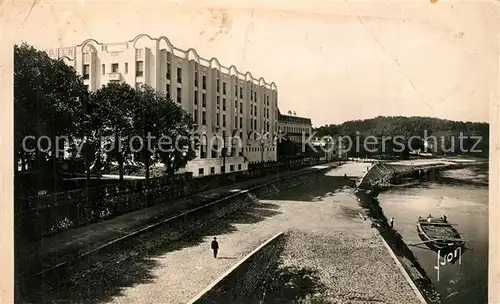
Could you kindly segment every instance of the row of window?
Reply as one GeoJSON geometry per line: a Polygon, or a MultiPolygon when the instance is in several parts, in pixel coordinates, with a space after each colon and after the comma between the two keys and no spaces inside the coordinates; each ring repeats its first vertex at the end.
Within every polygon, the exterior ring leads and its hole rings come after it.
{"type": "Polygon", "coordinates": [[[275,147],[247,147],[244,149],[248,152],[257,152],[266,151],[270,152],[275,151],[275,147]]]}
{"type": "MultiPolygon", "coordinates": [[[[205,173],[204,168],[199,168],[198,174],[201,176],[203,176],[205,173]]],[[[210,167],[210,173],[211,175],[215,174],[215,167],[210,167]]],[[[233,173],[235,168],[234,165],[230,165],[229,167],[229,171],[233,173]]],[[[241,171],[242,169],[242,168],[241,164],[238,164],[237,167],[238,169],[236,170],[241,171]]],[[[225,172],[225,167],[223,166],[221,166],[221,172],[225,172]]]]}
{"type": "MultiPolygon", "coordinates": [[[[137,61],[136,64],[136,77],[140,77],[143,76],[144,72],[144,65],[143,61],[137,61]]],[[[83,74],[82,72],[83,79],[89,79],[90,77],[90,65],[88,64],[84,64],[83,67],[83,74]]],[[[118,73],[119,71],[119,64],[117,63],[111,63],[111,73],[118,73]]],[[[106,75],[106,65],[102,63],[101,70],[102,75],[106,75]]],[[[128,63],[124,63],[124,74],[128,73],[128,63]]]]}
{"type": "MultiPolygon", "coordinates": [[[[299,124],[311,124],[311,120],[306,118],[290,116],[291,115],[280,115],[279,120],[285,122],[299,124]]],[[[290,111],[289,113],[291,113],[290,111]]]]}
{"type": "MultiPolygon", "coordinates": [[[[250,109],[250,116],[258,116],[257,105],[249,105],[250,109]]],[[[177,100],[180,104],[182,101],[182,88],[177,87],[177,100]]],[[[197,89],[194,92],[194,105],[199,105],[199,95],[197,89]]],[[[167,83],[166,88],[166,94],[167,98],[171,98],[171,85],[167,83]]],[[[201,95],[202,105],[205,108],[207,104],[206,99],[207,95],[203,92],[201,95]]],[[[227,110],[227,101],[224,96],[222,99],[222,110],[225,111],[227,110]]],[[[220,109],[220,96],[217,95],[216,98],[217,109],[220,109]]],[[[265,116],[268,120],[270,116],[269,108],[265,108],[265,116]]],[[[240,102],[239,110],[240,114],[243,114],[243,104],[244,103],[240,102]]],[[[236,101],[235,105],[235,109],[238,109],[238,104],[236,101]]]]}
{"type": "Polygon", "coordinates": [[[309,134],[310,130],[310,128],[292,127],[284,126],[280,126],[280,130],[281,132],[290,133],[302,133],[309,134]]]}

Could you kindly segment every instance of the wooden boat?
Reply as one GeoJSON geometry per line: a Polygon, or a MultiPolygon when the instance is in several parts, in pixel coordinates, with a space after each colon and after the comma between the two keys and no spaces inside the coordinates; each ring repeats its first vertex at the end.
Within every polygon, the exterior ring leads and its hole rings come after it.
{"type": "Polygon", "coordinates": [[[424,218],[419,218],[417,225],[417,231],[420,237],[425,243],[428,247],[434,250],[444,250],[463,246],[465,243],[460,234],[453,226],[452,224],[448,223],[446,219],[430,217],[424,218]]]}

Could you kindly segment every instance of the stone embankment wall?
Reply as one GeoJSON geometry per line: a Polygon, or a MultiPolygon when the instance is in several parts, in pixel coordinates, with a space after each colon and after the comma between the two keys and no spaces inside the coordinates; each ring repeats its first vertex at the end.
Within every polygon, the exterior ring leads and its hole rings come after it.
{"type": "Polygon", "coordinates": [[[358,188],[370,188],[374,185],[377,185],[381,190],[386,189],[395,184],[398,184],[401,179],[407,177],[415,177],[419,178],[427,176],[432,176],[438,171],[463,167],[463,164],[440,164],[442,163],[423,165],[418,165],[412,166],[406,165],[388,164],[380,163],[382,164],[377,164],[371,167],[363,177],[358,186],[358,188]]]}
{"type": "Polygon", "coordinates": [[[191,304],[214,303],[247,303],[248,299],[253,297],[255,292],[259,285],[266,277],[271,269],[276,266],[284,247],[284,233],[282,232],[270,239],[255,250],[230,269],[217,280],[188,303],[191,304]]]}

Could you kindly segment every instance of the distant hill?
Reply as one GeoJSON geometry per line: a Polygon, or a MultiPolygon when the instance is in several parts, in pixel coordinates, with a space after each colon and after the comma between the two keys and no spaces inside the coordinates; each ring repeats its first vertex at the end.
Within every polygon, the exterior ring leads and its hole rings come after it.
{"type": "Polygon", "coordinates": [[[374,118],[369,119],[349,121],[336,125],[335,124],[325,125],[314,129],[316,137],[331,136],[337,138],[340,136],[348,136],[354,140],[357,136],[361,140],[369,136],[373,136],[378,138],[399,136],[407,141],[413,136],[411,150],[424,149],[424,141],[429,142],[429,146],[425,146],[430,149],[430,145],[434,149],[433,154],[472,154],[478,156],[487,156],[489,148],[489,123],[455,121],[436,118],[425,117],[383,116],[379,116],[374,118]],[[460,141],[459,137],[462,132],[462,137],[468,137],[461,140],[463,149],[460,149],[460,141]],[[475,137],[481,137],[480,141],[475,137]],[[416,136],[421,139],[415,139],[416,136]]]}

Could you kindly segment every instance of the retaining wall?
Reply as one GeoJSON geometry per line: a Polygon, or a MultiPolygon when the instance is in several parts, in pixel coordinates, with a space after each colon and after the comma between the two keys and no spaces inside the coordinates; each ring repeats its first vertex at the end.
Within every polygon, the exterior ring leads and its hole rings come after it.
{"type": "MultiPolygon", "coordinates": [[[[57,273],[57,277],[77,277],[106,268],[110,265],[121,262],[142,252],[146,252],[162,244],[177,241],[204,228],[213,224],[220,218],[246,207],[262,199],[295,186],[321,177],[329,170],[331,170],[331,166],[325,166],[324,168],[306,172],[266,183],[221,199],[153,224],[118,240],[113,241],[95,250],[87,252],[64,263],[58,267],[47,270],[53,273],[57,273]],[[121,250],[126,254],[121,253],[117,262],[116,249],[121,250]],[[87,265],[93,265],[91,270],[87,265]]],[[[30,279],[29,275],[26,279],[30,279]]]]}
{"type": "Polygon", "coordinates": [[[280,256],[284,248],[284,233],[281,232],[264,243],[247,256],[225,273],[222,276],[189,302],[189,304],[216,303],[248,303],[248,299],[252,298],[258,286],[269,274],[268,270],[277,264],[280,256]]]}

